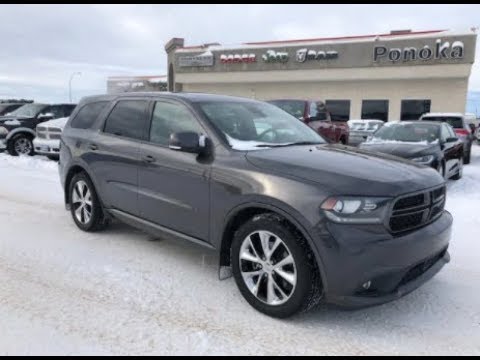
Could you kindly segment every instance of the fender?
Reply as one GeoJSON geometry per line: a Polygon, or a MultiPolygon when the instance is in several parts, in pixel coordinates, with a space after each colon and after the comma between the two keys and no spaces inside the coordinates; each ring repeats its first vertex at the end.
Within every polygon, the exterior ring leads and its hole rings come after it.
{"type": "MultiPolygon", "coordinates": [[[[69,173],[71,169],[75,167],[79,167],[83,169],[83,170],[89,177],[93,184],[95,188],[95,189],[99,189],[98,184],[96,179],[92,174],[86,162],[82,161],[79,157],[74,161],[70,161],[67,166],[68,171],[65,171],[65,176],[69,173]]],[[[68,192],[69,190],[65,182],[64,187],[64,199],[67,210],[69,210],[68,197],[68,192]]],[[[104,205],[102,200],[99,195],[98,197],[102,206],[103,207],[105,206],[104,205]]],[[[66,181],[66,176],[65,179],[66,181]]]]}
{"type": "MultiPolygon", "coordinates": [[[[283,206],[281,207],[264,202],[260,200],[251,201],[240,204],[231,209],[225,217],[224,225],[221,232],[217,235],[221,238],[216,242],[221,245],[216,248],[221,257],[223,235],[226,229],[227,224],[242,210],[248,208],[262,208],[276,213],[282,216],[294,225],[303,235],[311,249],[315,257],[325,291],[326,291],[328,285],[325,276],[323,260],[313,240],[313,237],[307,229],[307,221],[302,219],[302,215],[286,204],[283,205],[289,210],[284,210],[283,206]]],[[[221,263],[222,259],[220,257],[220,267],[219,271],[222,272],[221,263]]],[[[221,279],[223,277],[219,274],[221,279]]]]}
{"type": "Polygon", "coordinates": [[[7,134],[6,141],[10,140],[12,137],[19,133],[26,133],[30,134],[34,137],[36,136],[36,132],[33,130],[29,128],[24,127],[20,127],[14,129],[7,134]]]}

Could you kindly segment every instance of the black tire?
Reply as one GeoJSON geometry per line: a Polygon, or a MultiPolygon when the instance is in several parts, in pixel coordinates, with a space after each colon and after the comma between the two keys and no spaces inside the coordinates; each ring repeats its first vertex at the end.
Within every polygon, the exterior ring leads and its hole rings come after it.
{"type": "Polygon", "coordinates": [[[31,135],[22,133],[18,133],[20,134],[15,135],[8,141],[7,146],[7,150],[10,155],[13,156],[25,155],[32,156],[34,155],[34,148],[31,135]],[[16,144],[19,142],[23,142],[28,146],[30,150],[27,152],[23,153],[19,153],[16,149],[16,144]]]}
{"type": "Polygon", "coordinates": [[[463,174],[463,158],[459,159],[460,163],[459,164],[459,169],[455,175],[451,177],[454,180],[460,180],[462,178],[463,174]]]}
{"type": "Polygon", "coordinates": [[[468,150],[469,151],[464,154],[463,162],[464,164],[468,164],[470,163],[471,153],[471,145],[468,150]]]}
{"type": "Polygon", "coordinates": [[[306,311],[312,308],[318,304],[322,298],[322,289],[319,271],[316,265],[315,259],[308,245],[303,237],[291,224],[281,217],[276,214],[270,213],[266,213],[255,216],[246,222],[235,232],[232,244],[232,268],[234,277],[237,285],[240,291],[249,304],[257,310],[267,315],[278,318],[286,318],[296,313],[306,311]],[[279,305],[271,305],[258,299],[248,288],[242,276],[240,260],[240,252],[243,242],[248,236],[254,232],[263,230],[270,232],[282,240],[287,247],[294,260],[297,275],[296,284],[287,301],[279,305]]]}
{"type": "Polygon", "coordinates": [[[109,224],[104,214],[101,203],[99,199],[93,184],[89,177],[83,171],[74,176],[70,183],[69,190],[70,208],[72,217],[76,225],[82,230],[88,232],[93,232],[102,230],[109,224]],[[77,218],[75,213],[78,208],[74,202],[74,194],[75,188],[80,181],[87,186],[91,196],[91,206],[89,206],[91,215],[89,220],[84,222],[77,218]]]}
{"type": "Polygon", "coordinates": [[[47,157],[48,159],[53,161],[57,161],[59,160],[59,156],[57,155],[47,155],[47,157]]]}
{"type": "Polygon", "coordinates": [[[341,137],[340,139],[340,143],[343,145],[346,145],[347,143],[346,138],[345,137],[341,137]]]}

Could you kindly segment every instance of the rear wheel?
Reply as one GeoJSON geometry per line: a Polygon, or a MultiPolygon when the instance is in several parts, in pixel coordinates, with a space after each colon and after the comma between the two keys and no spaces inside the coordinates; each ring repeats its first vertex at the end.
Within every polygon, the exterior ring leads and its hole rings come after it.
{"type": "Polygon", "coordinates": [[[340,139],[340,143],[344,145],[346,145],[347,142],[345,137],[342,136],[340,139]]]}
{"type": "Polygon", "coordinates": [[[25,155],[32,156],[34,153],[34,149],[32,139],[32,137],[26,134],[21,133],[14,136],[10,140],[7,145],[7,149],[10,155],[15,156],[25,155]]]}
{"type": "Polygon", "coordinates": [[[322,296],[318,271],[313,260],[313,256],[301,235],[288,225],[286,221],[277,215],[268,213],[256,216],[241,226],[239,230],[235,233],[232,245],[232,259],[233,273],[239,290],[252,307],[261,312],[273,317],[284,318],[292,315],[300,311],[308,310],[319,302],[322,296]]]}
{"type": "Polygon", "coordinates": [[[93,184],[88,176],[83,171],[74,176],[70,184],[69,194],[70,196],[70,208],[72,217],[77,226],[83,231],[92,232],[101,230],[106,227],[107,223],[105,216],[93,184]]]}
{"type": "Polygon", "coordinates": [[[462,178],[463,174],[463,158],[460,158],[459,161],[458,169],[457,173],[453,176],[452,177],[453,180],[458,180],[462,178]]]}
{"type": "Polygon", "coordinates": [[[468,164],[470,163],[471,153],[471,144],[470,147],[469,147],[467,152],[464,155],[463,162],[464,164],[468,164]]]}

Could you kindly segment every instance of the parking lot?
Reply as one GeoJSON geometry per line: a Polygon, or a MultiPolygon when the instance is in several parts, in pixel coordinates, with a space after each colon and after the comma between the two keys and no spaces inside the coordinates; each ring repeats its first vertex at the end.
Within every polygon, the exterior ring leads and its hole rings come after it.
{"type": "Polygon", "coordinates": [[[480,146],[473,144],[471,165],[465,165],[463,179],[449,182],[446,207],[454,216],[454,227],[450,250],[452,261],[431,281],[411,294],[393,303],[354,312],[325,307],[285,320],[275,320],[257,312],[240,296],[233,280],[218,281],[217,258],[210,254],[187,245],[154,238],[121,224],[115,224],[104,232],[93,234],[79,231],[64,208],[56,163],[40,156],[15,158],[0,153],[1,184],[0,189],[0,319],[0,355],[15,354],[199,354],[242,354],[246,355],[293,354],[319,355],[406,354],[480,354],[480,291],[479,234],[480,174],[480,146]]]}

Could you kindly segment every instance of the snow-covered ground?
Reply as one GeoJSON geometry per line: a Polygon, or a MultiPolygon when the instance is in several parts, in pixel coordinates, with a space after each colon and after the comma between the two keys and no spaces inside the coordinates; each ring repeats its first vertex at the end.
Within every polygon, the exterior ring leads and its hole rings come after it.
{"type": "Polygon", "coordinates": [[[411,294],[395,302],[374,308],[352,312],[326,307],[286,320],[276,320],[258,313],[242,299],[232,279],[218,281],[217,258],[201,249],[170,241],[159,241],[122,224],[116,224],[103,233],[87,234],[78,230],[63,206],[56,164],[41,157],[15,158],[0,153],[0,355],[41,354],[57,355],[62,354],[262,354],[352,355],[375,354],[480,354],[480,147],[474,144],[472,164],[465,167],[463,180],[449,182],[447,207],[454,215],[454,233],[450,249],[452,260],[435,278],[411,294]]]}

